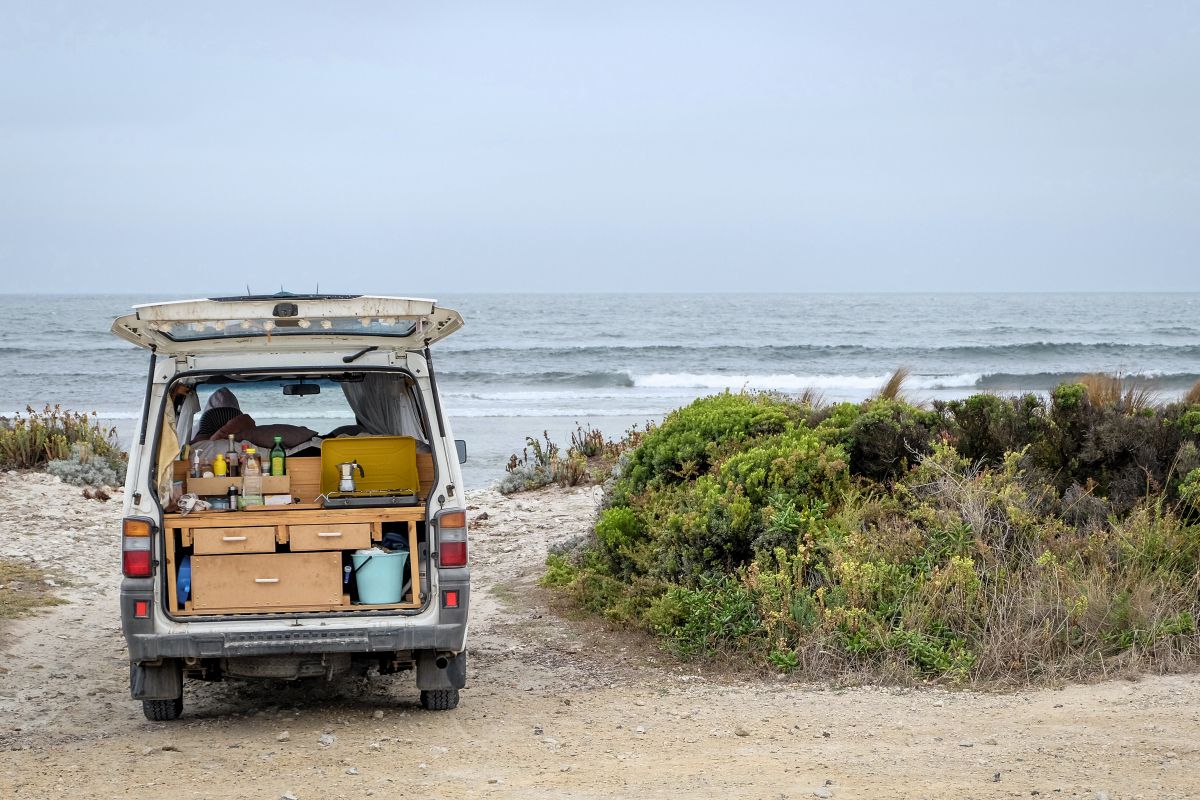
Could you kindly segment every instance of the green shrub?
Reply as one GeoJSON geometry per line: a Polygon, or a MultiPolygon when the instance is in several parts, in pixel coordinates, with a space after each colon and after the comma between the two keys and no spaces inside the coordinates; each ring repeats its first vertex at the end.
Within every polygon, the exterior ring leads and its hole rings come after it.
{"type": "Polygon", "coordinates": [[[955,448],[966,458],[974,462],[1000,463],[1006,453],[1020,450],[1045,436],[1049,424],[1044,403],[1038,396],[1032,394],[1011,398],[1004,398],[989,394],[978,394],[964,399],[934,404],[936,409],[946,418],[946,425],[952,431],[955,448]]]}
{"type": "Polygon", "coordinates": [[[1200,612],[1200,450],[1191,405],[1148,406],[1143,395],[1123,391],[1097,403],[1082,384],[1058,387],[1048,399],[979,396],[937,405],[930,411],[885,398],[815,409],[775,397],[727,394],[698,401],[674,413],[630,451],[589,544],[571,562],[550,558],[546,581],[571,593],[580,606],[620,623],[647,627],[684,658],[728,657],[760,669],[823,676],[865,671],[889,680],[1021,683],[1105,674],[1117,663],[1162,670],[1196,663],[1200,648],[1195,619],[1200,612]]]}
{"type": "Polygon", "coordinates": [[[840,444],[849,456],[849,463],[852,474],[878,481],[892,480],[904,472],[908,466],[930,450],[941,422],[937,413],[920,410],[901,401],[879,399],[867,402],[853,410],[839,407],[819,428],[825,440],[840,444]]]}
{"type": "Polygon", "coordinates": [[[778,398],[766,395],[727,393],[698,400],[667,415],[662,424],[646,435],[638,448],[634,450],[629,464],[614,490],[614,497],[624,499],[641,492],[649,486],[682,482],[704,474],[722,454],[753,438],[781,433],[801,417],[801,409],[778,398]]]}

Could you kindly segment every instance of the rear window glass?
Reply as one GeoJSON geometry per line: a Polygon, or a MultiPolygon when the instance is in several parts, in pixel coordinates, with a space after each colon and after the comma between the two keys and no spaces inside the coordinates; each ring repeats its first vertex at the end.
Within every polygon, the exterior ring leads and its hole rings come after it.
{"type": "Polygon", "coordinates": [[[203,320],[180,322],[156,322],[150,324],[150,328],[177,342],[227,338],[284,336],[313,334],[332,335],[340,334],[361,336],[368,335],[403,337],[410,335],[416,329],[413,321],[397,317],[333,317],[308,320],[304,318],[203,320]]]}

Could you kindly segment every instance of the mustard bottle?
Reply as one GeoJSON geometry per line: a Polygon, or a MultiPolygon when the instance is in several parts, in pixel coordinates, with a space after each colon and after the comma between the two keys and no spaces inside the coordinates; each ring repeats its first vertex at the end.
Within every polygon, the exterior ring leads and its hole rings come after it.
{"type": "Polygon", "coordinates": [[[213,474],[217,477],[223,477],[227,475],[228,470],[226,461],[223,454],[218,453],[216,457],[213,461],[213,474]]]}

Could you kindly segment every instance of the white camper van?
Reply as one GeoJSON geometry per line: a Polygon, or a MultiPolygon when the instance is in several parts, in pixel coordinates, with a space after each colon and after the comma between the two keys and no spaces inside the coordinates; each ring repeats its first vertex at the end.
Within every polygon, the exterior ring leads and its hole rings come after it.
{"type": "Polygon", "coordinates": [[[140,425],[131,449],[123,519],[121,618],[130,658],[131,691],[151,720],[173,720],[182,714],[184,680],[337,678],[374,669],[386,674],[413,669],[425,709],[453,709],[465,684],[467,616],[470,596],[466,511],[460,467],[466,446],[455,440],[439,400],[431,347],[463,325],[460,315],[429,300],[374,296],[281,294],[146,304],[115,320],[112,331],[150,353],[140,425]]]}

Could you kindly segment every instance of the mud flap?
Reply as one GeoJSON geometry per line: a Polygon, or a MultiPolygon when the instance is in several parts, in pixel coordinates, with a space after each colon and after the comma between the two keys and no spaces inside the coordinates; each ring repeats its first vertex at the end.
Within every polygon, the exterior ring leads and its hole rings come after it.
{"type": "Polygon", "coordinates": [[[163,659],[161,664],[150,664],[144,665],[130,662],[130,685],[132,698],[140,700],[172,700],[182,696],[182,671],[177,659],[163,659]]]}
{"type": "Polygon", "coordinates": [[[421,651],[417,654],[416,683],[419,690],[460,689],[466,687],[466,669],[467,655],[465,651],[454,656],[440,656],[436,651],[421,651]],[[445,658],[445,666],[439,667],[438,660],[445,658]]]}

